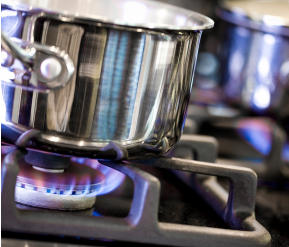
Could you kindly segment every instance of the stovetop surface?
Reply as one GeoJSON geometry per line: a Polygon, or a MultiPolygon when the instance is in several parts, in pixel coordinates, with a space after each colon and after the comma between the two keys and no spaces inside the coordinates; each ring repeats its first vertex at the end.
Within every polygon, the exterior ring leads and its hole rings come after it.
{"type": "MultiPolygon", "coordinates": [[[[140,168],[157,177],[161,183],[161,194],[159,210],[159,221],[162,222],[219,228],[226,229],[230,229],[223,221],[198,194],[184,184],[171,172],[165,169],[156,168],[145,166],[140,166],[140,168]]],[[[270,233],[272,237],[272,247],[289,246],[289,194],[287,190],[273,189],[262,186],[258,188],[256,200],[256,218],[270,233]]],[[[83,211],[75,212],[94,216],[91,217],[101,217],[105,216],[116,217],[126,217],[130,208],[133,192],[133,183],[128,177],[121,186],[111,193],[97,198],[94,209],[83,211]]],[[[65,246],[77,245],[104,246],[114,246],[121,243],[108,240],[85,239],[76,237],[56,236],[18,233],[14,233],[2,231],[3,246],[7,247],[14,243],[6,240],[13,239],[22,240],[18,244],[23,247],[40,246],[39,244],[51,244],[47,246],[54,246],[55,243],[61,243],[65,246]],[[26,240],[32,240],[32,242],[26,242],[26,240]],[[41,241],[38,243],[33,241],[41,241]]],[[[17,206],[23,209],[33,209],[30,207],[19,205],[17,206]]],[[[124,243],[128,246],[135,246],[137,243],[124,243]]],[[[35,208],[33,210],[42,210],[35,208]]],[[[220,182],[224,184],[224,181],[220,182]]]]}

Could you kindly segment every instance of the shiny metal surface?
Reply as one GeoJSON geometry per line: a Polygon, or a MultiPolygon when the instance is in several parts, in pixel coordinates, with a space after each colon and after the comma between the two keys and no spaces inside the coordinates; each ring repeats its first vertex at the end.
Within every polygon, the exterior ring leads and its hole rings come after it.
{"type": "Polygon", "coordinates": [[[49,90],[64,87],[67,85],[75,70],[74,64],[68,54],[63,50],[56,46],[48,46],[36,44],[30,44],[21,40],[17,40],[17,43],[12,40],[3,30],[1,33],[1,49],[10,54],[6,56],[6,59],[10,60],[10,55],[15,59],[10,63],[3,61],[1,65],[7,69],[1,68],[5,82],[15,84],[19,87],[23,87],[27,89],[36,90],[44,92],[49,92],[49,90]],[[14,78],[7,78],[6,74],[14,73],[14,78]],[[21,65],[13,66],[16,58],[18,62],[21,62],[21,65]],[[22,45],[26,47],[24,49],[20,47],[22,45]],[[26,74],[26,79],[22,78],[26,74]]]}
{"type": "MultiPolygon", "coordinates": [[[[241,114],[251,114],[245,111],[252,111],[256,114],[261,115],[269,115],[279,118],[283,118],[289,116],[288,103],[289,61],[289,28],[284,25],[277,25],[278,16],[285,18],[289,6],[288,1],[268,1],[248,0],[244,1],[234,0],[227,0],[222,2],[217,13],[220,18],[216,32],[211,34],[207,39],[207,45],[204,50],[199,55],[197,68],[196,66],[195,88],[191,102],[201,102],[205,104],[218,106],[224,109],[228,106],[235,108],[244,112],[241,114]],[[253,20],[247,12],[254,13],[258,16],[253,20]],[[261,20],[263,18],[269,20],[271,16],[271,22],[267,21],[266,23],[261,20]],[[261,19],[256,18],[262,16],[261,19]]],[[[209,114],[214,114],[218,113],[216,109],[209,114]]],[[[222,115],[226,112],[218,112],[222,115]]]]}
{"type": "Polygon", "coordinates": [[[211,19],[195,12],[180,8],[167,4],[150,1],[136,0],[97,0],[93,1],[89,0],[64,0],[60,1],[56,0],[50,0],[49,2],[38,0],[3,0],[2,4],[7,5],[16,10],[39,12],[45,11],[51,14],[55,14],[73,19],[84,20],[91,20],[106,23],[120,25],[153,29],[182,30],[202,30],[213,27],[214,23],[211,19]]]}
{"type": "Polygon", "coordinates": [[[236,15],[245,16],[250,19],[256,22],[262,23],[269,26],[280,26],[289,27],[289,14],[288,16],[289,8],[289,2],[286,0],[277,0],[271,1],[273,0],[265,1],[259,0],[255,1],[247,0],[224,0],[220,2],[222,8],[234,13],[236,15]]]}
{"type": "Polygon", "coordinates": [[[221,18],[227,21],[235,24],[241,26],[252,29],[263,31],[269,33],[281,35],[285,36],[289,36],[289,16],[288,18],[289,5],[288,1],[284,0],[270,0],[266,1],[258,0],[224,0],[220,2],[220,8],[217,9],[217,15],[221,18]]]}
{"type": "Polygon", "coordinates": [[[9,38],[5,32],[1,32],[1,49],[3,46],[4,50],[5,50],[8,52],[23,63],[26,67],[32,69],[31,63],[32,64],[35,57],[36,50],[34,49],[27,51],[21,48],[9,38]]]}
{"type": "Polygon", "coordinates": [[[77,66],[77,70],[66,87],[47,94],[16,88],[2,84],[2,96],[6,111],[5,120],[2,124],[2,141],[13,144],[21,133],[32,128],[40,130],[40,133],[27,148],[70,155],[114,159],[122,152],[122,159],[149,158],[166,152],[173,147],[180,137],[186,114],[187,103],[189,99],[200,38],[202,31],[181,31],[149,30],[117,26],[110,27],[100,23],[85,24],[50,15],[49,13],[28,13],[16,21],[22,23],[12,32],[14,36],[32,42],[38,42],[43,45],[56,46],[66,51],[77,66]],[[110,142],[114,143],[110,149],[106,148],[110,142]],[[119,148],[124,151],[119,152],[119,148]]]}
{"type": "Polygon", "coordinates": [[[226,31],[222,38],[222,42],[220,46],[221,53],[219,57],[222,74],[221,79],[224,94],[229,102],[243,107],[252,109],[258,113],[262,113],[270,111],[275,115],[282,117],[288,116],[289,112],[288,105],[289,68],[287,64],[289,60],[289,37],[255,30],[232,24],[224,23],[223,27],[226,31]]]}
{"type": "Polygon", "coordinates": [[[61,72],[61,65],[59,61],[54,58],[47,58],[41,63],[40,67],[41,75],[47,79],[52,80],[59,76],[61,72]]]}

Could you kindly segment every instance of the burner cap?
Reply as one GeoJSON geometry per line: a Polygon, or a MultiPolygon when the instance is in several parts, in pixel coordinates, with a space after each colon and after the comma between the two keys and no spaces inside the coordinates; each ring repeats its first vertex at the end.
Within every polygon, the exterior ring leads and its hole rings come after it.
{"type": "Polygon", "coordinates": [[[70,161],[70,166],[66,169],[52,170],[35,167],[30,164],[23,157],[20,161],[20,170],[17,179],[15,191],[15,201],[19,203],[31,206],[59,210],[84,210],[93,206],[97,195],[105,181],[105,177],[101,172],[83,164],[80,164],[74,161],[70,161]]]}
{"type": "Polygon", "coordinates": [[[70,161],[70,157],[63,156],[59,155],[55,155],[43,153],[35,151],[28,151],[28,153],[25,157],[25,161],[30,164],[34,166],[50,169],[67,169],[69,166],[71,162],[70,161]]]}

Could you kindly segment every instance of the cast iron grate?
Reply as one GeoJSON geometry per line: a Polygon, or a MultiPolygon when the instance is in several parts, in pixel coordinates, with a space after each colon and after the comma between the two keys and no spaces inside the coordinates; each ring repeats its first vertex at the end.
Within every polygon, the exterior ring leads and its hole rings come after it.
{"type": "MultiPolygon", "coordinates": [[[[147,160],[143,160],[136,162],[151,166],[215,176],[227,177],[230,181],[229,195],[218,183],[214,177],[203,179],[196,176],[189,176],[194,188],[214,209],[232,229],[224,229],[185,225],[159,222],[158,217],[160,190],[160,184],[157,178],[138,168],[135,164],[128,162],[102,161],[101,163],[117,170],[130,177],[134,184],[134,194],[130,211],[127,217],[123,218],[103,217],[99,218],[76,214],[72,215],[67,213],[57,212],[21,210],[16,207],[14,201],[14,193],[16,180],[19,167],[17,161],[27,152],[18,148],[5,156],[2,166],[2,201],[7,202],[2,207],[2,229],[9,231],[22,231],[41,234],[79,236],[84,238],[107,239],[132,242],[176,246],[212,246],[212,242],[217,246],[270,246],[270,235],[255,219],[254,212],[257,181],[255,173],[250,169],[196,161],[192,161],[175,158],[163,157],[147,160]]],[[[29,141],[33,133],[29,132],[22,135],[17,142],[21,148],[29,141]]]]}

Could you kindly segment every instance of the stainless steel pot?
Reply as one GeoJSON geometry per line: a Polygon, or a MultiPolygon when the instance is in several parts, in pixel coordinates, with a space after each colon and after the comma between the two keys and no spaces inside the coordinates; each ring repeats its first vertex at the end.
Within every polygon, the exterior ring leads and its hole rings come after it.
{"type": "Polygon", "coordinates": [[[289,2],[285,0],[274,1],[230,0],[221,1],[220,7],[217,12],[219,17],[225,21],[220,24],[220,29],[219,36],[222,36],[219,58],[220,58],[221,78],[223,93],[227,101],[234,104],[254,111],[259,114],[266,114],[270,112],[276,116],[281,117],[289,116],[289,106],[288,108],[289,99],[289,2]]]}
{"type": "Polygon", "coordinates": [[[24,0],[12,1],[2,1],[2,28],[8,35],[4,37],[4,48],[7,52],[3,63],[6,67],[1,67],[6,76],[2,84],[2,102],[6,109],[2,124],[2,141],[13,145],[21,134],[33,128],[40,131],[27,146],[31,149],[69,155],[109,159],[142,159],[160,155],[170,150],[179,139],[186,116],[186,109],[190,94],[197,55],[202,30],[213,27],[213,20],[197,13],[165,4],[155,2],[119,0],[96,1],[66,0],[61,1],[55,0],[46,1],[24,0]],[[14,44],[11,37],[21,39],[18,46],[14,44]],[[69,75],[73,68],[69,67],[69,61],[73,62],[75,72],[69,75]],[[28,56],[28,61],[21,58],[21,52],[28,56]],[[34,49],[34,54],[27,55],[34,49]],[[16,58],[10,58],[13,53],[16,58]]]}

